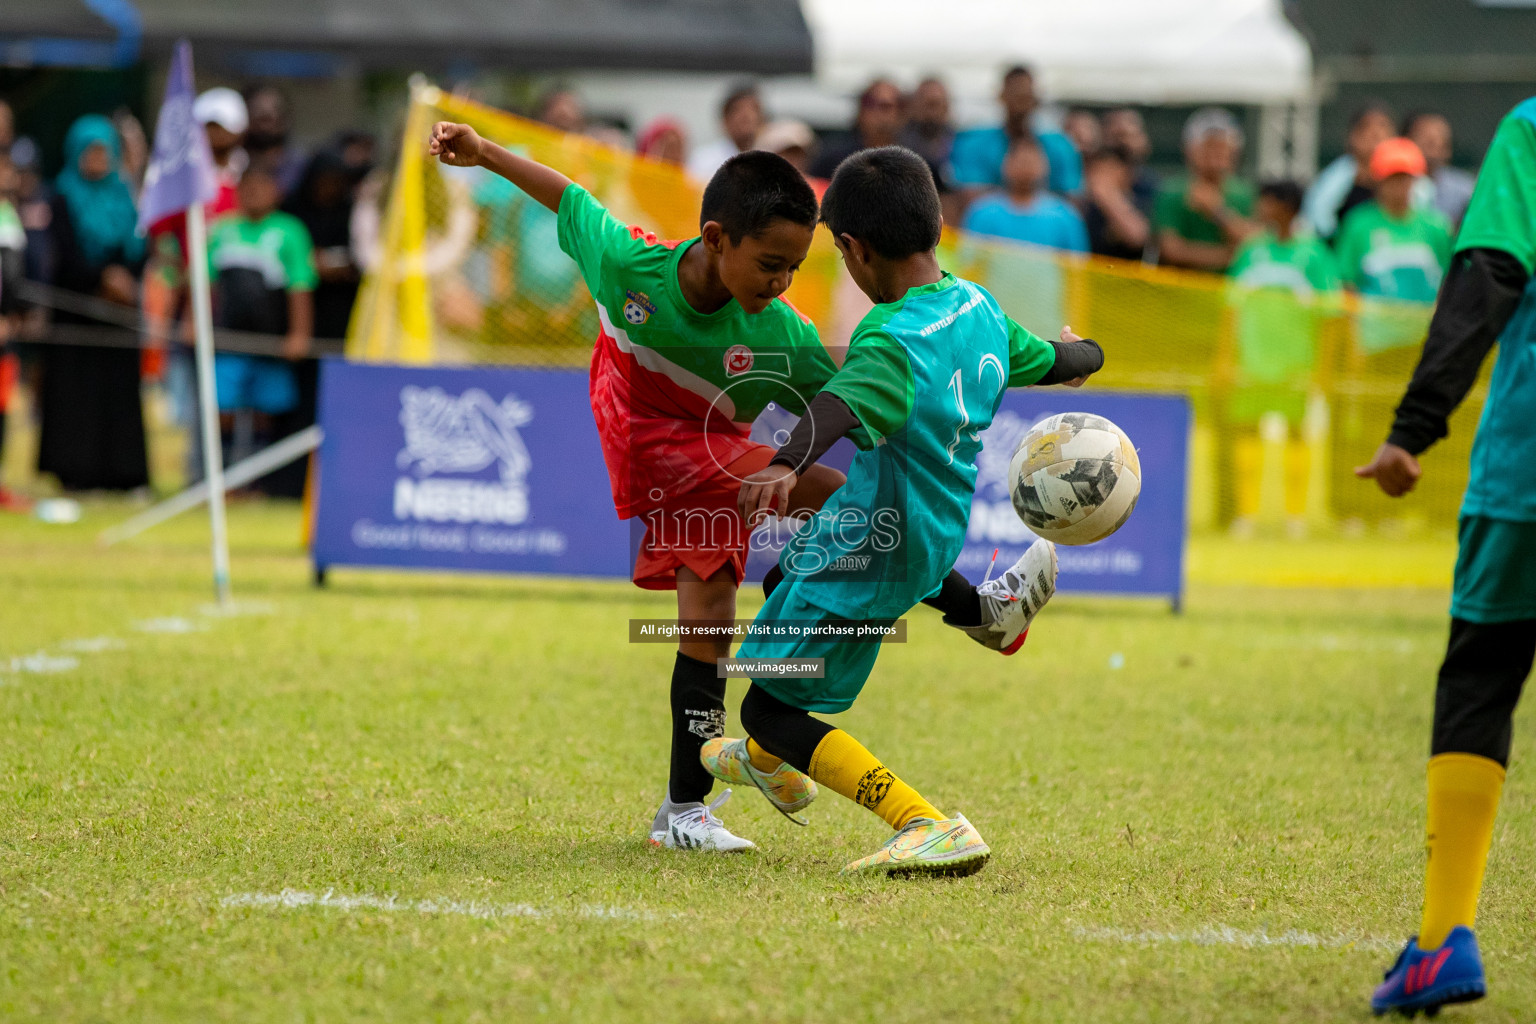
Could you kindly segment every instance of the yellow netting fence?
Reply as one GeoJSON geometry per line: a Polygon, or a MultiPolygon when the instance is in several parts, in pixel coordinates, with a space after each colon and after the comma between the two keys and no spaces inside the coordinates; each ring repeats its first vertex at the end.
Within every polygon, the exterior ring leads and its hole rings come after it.
{"type": "MultiPolygon", "coordinates": [[[[1096,257],[1084,258],[1022,246],[979,242],[949,231],[941,248],[945,267],[988,288],[1010,314],[1037,333],[1053,338],[1064,323],[1102,342],[1109,359],[1096,387],[1187,394],[1196,412],[1191,464],[1191,526],[1245,533],[1377,538],[1447,535],[1453,528],[1485,381],[1453,419],[1451,436],[1426,455],[1424,485],[1407,501],[1393,503],[1352,475],[1384,438],[1397,400],[1417,359],[1431,309],[1337,296],[1302,299],[1278,288],[1239,292],[1224,278],[1096,257]]],[[[585,366],[596,331],[596,313],[573,263],[558,250],[554,216],[484,169],[449,169],[427,156],[425,139],[437,119],[467,122],[484,136],[565,172],[599,197],[618,217],[672,239],[695,235],[702,186],[674,166],[648,160],[426,87],[416,87],[383,220],[383,252],[364,284],[347,345],[352,358],[398,362],[585,366]]],[[[788,297],[819,326],[825,344],[836,347],[870,306],[849,281],[825,232],[820,233],[788,297]]]]}

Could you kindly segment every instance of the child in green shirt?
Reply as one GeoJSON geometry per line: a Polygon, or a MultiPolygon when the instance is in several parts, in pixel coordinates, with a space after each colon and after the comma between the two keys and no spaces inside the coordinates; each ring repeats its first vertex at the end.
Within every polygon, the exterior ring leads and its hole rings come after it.
{"type": "Polygon", "coordinates": [[[298,391],[291,367],[285,362],[303,358],[309,350],[313,326],[313,292],[318,280],[311,239],[305,226],[292,215],[277,210],[282,195],[277,181],[267,170],[253,167],[245,172],[239,187],[239,211],[216,221],[209,229],[208,250],[211,277],[216,284],[216,308],[218,325],[233,330],[283,336],[282,358],[226,352],[216,354],[215,373],[220,410],[251,409],[268,416],[289,412],[298,404],[298,391]]]}
{"type": "Polygon", "coordinates": [[[1235,515],[1238,528],[1243,529],[1259,514],[1265,473],[1261,434],[1283,435],[1284,510],[1294,524],[1305,514],[1311,487],[1312,450],[1302,435],[1323,325],[1341,313],[1341,284],[1336,263],[1327,246],[1311,234],[1293,231],[1302,205],[1302,189],[1293,181],[1270,181],[1260,189],[1256,214],[1262,230],[1239,245],[1230,271],[1229,302],[1235,339],[1236,375],[1226,408],[1229,421],[1240,429],[1232,446],[1235,515]]]}
{"type": "Polygon", "coordinates": [[[1291,228],[1301,207],[1302,189],[1293,181],[1271,181],[1260,189],[1257,213],[1263,230],[1240,245],[1230,269],[1230,301],[1237,314],[1238,360],[1242,381],[1255,384],[1292,384],[1308,375],[1315,364],[1318,328],[1323,317],[1337,314],[1341,281],[1336,261],[1326,245],[1310,234],[1298,234],[1291,228]]]}
{"type": "Polygon", "coordinates": [[[1415,183],[1426,171],[1424,156],[1410,139],[1389,139],[1377,146],[1371,160],[1371,171],[1377,182],[1375,199],[1362,204],[1347,215],[1335,243],[1345,284],[1362,295],[1395,301],[1386,303],[1369,303],[1363,306],[1358,320],[1360,347],[1369,354],[1422,340],[1429,304],[1433,304],[1451,254],[1452,240],[1449,225],[1437,211],[1412,207],[1411,194],[1415,183]],[[1426,308],[1404,307],[1404,303],[1419,304],[1426,308]]]}

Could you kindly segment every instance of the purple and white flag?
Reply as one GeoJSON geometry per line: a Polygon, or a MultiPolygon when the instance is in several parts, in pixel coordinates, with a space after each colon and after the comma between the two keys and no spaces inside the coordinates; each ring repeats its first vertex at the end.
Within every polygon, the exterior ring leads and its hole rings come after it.
{"type": "Polygon", "coordinates": [[[217,197],[218,183],[205,131],[194,116],[194,87],[191,44],[184,39],[178,42],[168,78],[165,95],[156,125],[153,152],[145,176],[139,209],[139,229],[143,231],[166,216],[187,210],[195,203],[206,203],[217,197]]]}

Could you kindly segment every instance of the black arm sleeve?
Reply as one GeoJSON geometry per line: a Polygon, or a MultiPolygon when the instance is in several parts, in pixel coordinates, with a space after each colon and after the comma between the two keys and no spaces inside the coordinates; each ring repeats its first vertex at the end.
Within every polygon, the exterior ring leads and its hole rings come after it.
{"type": "Polygon", "coordinates": [[[1094,340],[1086,338],[1080,341],[1065,343],[1054,341],[1049,342],[1055,351],[1055,364],[1037,383],[1041,385],[1058,384],[1098,372],[1104,366],[1104,354],[1100,345],[1094,340]]]}
{"type": "Polygon", "coordinates": [[[799,474],[820,459],[836,441],[858,427],[861,423],[848,405],[837,395],[824,391],[817,394],[808,405],[806,412],[769,465],[787,465],[799,474]]]}
{"type": "Polygon", "coordinates": [[[1518,259],[1501,249],[1473,248],[1455,254],[1443,285],[1421,357],[1397,411],[1387,442],[1417,455],[1448,433],[1447,418],[1462,401],[1475,380],[1484,359],[1515,310],[1530,276],[1518,259]]]}

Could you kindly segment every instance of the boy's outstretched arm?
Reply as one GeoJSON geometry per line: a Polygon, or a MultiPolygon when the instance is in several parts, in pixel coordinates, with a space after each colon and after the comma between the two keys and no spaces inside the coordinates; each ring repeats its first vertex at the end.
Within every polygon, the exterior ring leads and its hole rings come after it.
{"type": "Polygon", "coordinates": [[[567,176],[535,161],[515,155],[499,145],[484,139],[469,125],[449,122],[438,122],[433,126],[429,143],[429,153],[445,164],[458,167],[482,166],[505,178],[540,204],[554,212],[558,212],[562,195],[572,182],[567,176]]]}
{"type": "Polygon", "coordinates": [[[1008,387],[1013,388],[1037,385],[1061,384],[1078,388],[1094,373],[1102,369],[1105,355],[1096,341],[1075,335],[1068,326],[1063,328],[1058,342],[1045,341],[1008,317],[1010,360],[1008,387]]]}

